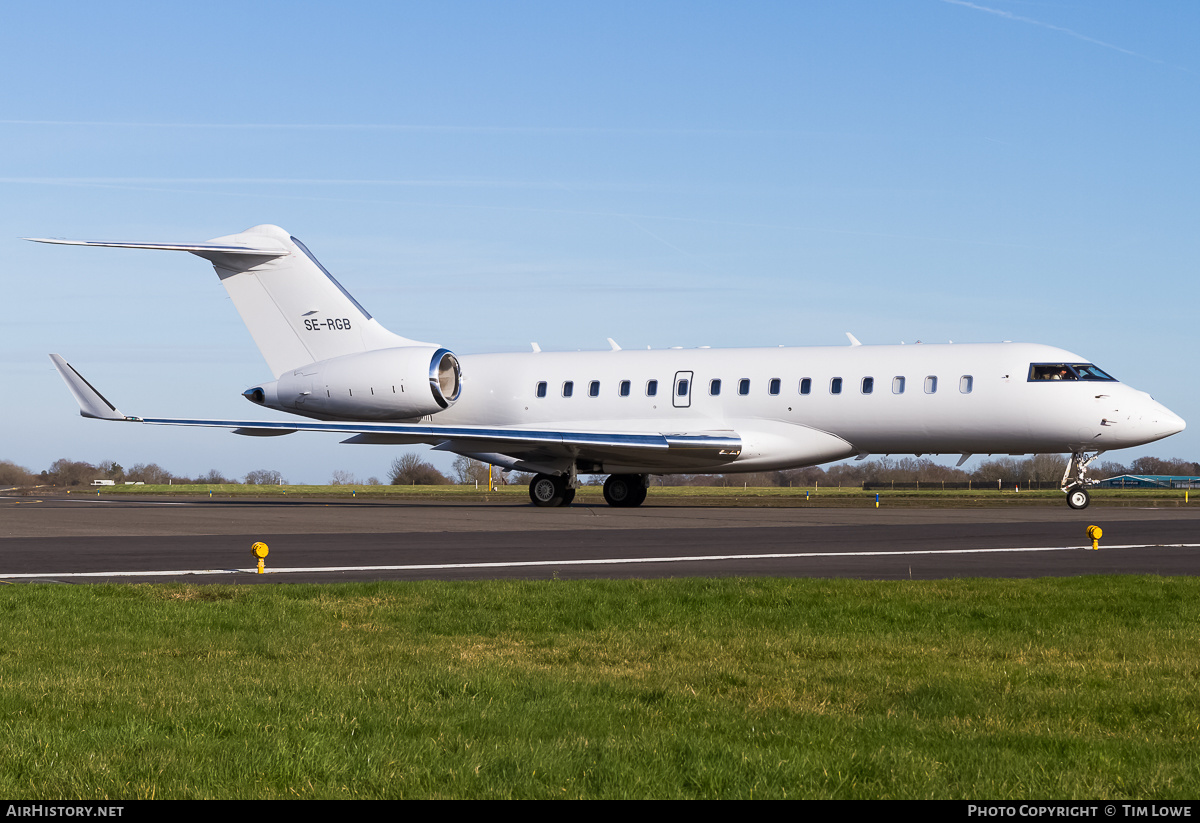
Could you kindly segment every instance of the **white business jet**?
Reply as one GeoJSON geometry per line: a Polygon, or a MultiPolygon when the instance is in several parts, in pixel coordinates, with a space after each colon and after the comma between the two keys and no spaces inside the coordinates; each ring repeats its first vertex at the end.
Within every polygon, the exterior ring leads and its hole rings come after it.
{"type": "Polygon", "coordinates": [[[1087,466],[1104,451],[1150,443],[1184,430],[1184,421],[1145,393],[1124,385],[1078,355],[1053,347],[1018,343],[863,346],[849,333],[850,346],[804,348],[623,350],[611,340],[609,352],[533,352],[460,356],[439,345],[403,338],[382,327],[295,238],[268,224],[199,244],[107,242],[28,238],[42,243],[185,251],[210,260],[275,377],[242,392],[249,402],[318,422],[167,419],[123,415],[59,355],[50,355],[86,417],[136,423],[226,428],[243,435],[270,436],[306,431],[335,432],[356,444],[424,444],[510,469],[535,473],[528,490],[535,506],[568,505],[584,474],[608,474],[603,493],[610,506],[638,506],[645,500],[650,475],[779,470],[874,454],[960,454],[959,466],[973,454],[1071,453],[1061,486],[1072,509],[1089,505],[1087,466]]]}

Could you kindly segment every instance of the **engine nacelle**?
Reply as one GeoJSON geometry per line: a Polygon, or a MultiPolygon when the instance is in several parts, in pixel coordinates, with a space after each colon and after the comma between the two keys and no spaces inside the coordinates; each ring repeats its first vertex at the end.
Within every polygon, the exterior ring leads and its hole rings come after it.
{"type": "Polygon", "coordinates": [[[320,419],[359,420],[401,420],[431,415],[450,407],[459,397],[461,390],[461,369],[457,359],[448,349],[426,346],[413,346],[377,350],[334,358],[295,369],[276,380],[247,390],[242,395],[256,404],[320,419]]]}

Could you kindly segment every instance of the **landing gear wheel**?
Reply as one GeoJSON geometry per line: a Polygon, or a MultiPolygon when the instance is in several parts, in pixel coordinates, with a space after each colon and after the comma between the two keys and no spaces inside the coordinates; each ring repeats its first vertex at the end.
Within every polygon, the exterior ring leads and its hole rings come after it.
{"type": "Polygon", "coordinates": [[[642,477],[638,475],[610,475],[603,487],[604,498],[609,505],[615,507],[635,507],[641,505],[646,498],[647,491],[642,477]]]}
{"type": "Polygon", "coordinates": [[[1070,508],[1077,510],[1081,510],[1087,507],[1090,501],[1090,497],[1086,489],[1082,487],[1076,486],[1067,491],[1067,502],[1070,508]]]}
{"type": "Polygon", "coordinates": [[[564,492],[562,503],[559,505],[565,506],[570,505],[575,497],[576,493],[576,489],[572,488],[566,488],[564,492]]]}
{"type": "MultiPolygon", "coordinates": [[[[529,488],[530,499],[534,505],[542,507],[555,507],[563,505],[567,502],[567,488],[565,482],[561,477],[544,474],[537,474],[530,483],[529,488]]],[[[570,489],[571,497],[574,497],[574,489],[570,489]]]]}
{"type": "Polygon", "coordinates": [[[616,507],[626,506],[633,493],[633,485],[627,475],[610,475],[606,480],[603,487],[603,495],[609,506],[616,507]]]}

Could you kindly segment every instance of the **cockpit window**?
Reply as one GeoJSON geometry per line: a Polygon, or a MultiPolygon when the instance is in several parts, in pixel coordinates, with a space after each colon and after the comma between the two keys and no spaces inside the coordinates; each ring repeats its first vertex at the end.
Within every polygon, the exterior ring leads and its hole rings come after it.
{"type": "Polygon", "coordinates": [[[1105,381],[1116,382],[1114,378],[1110,376],[1092,364],[1086,363],[1056,363],[1052,364],[1040,363],[1035,363],[1030,366],[1028,381],[1059,381],[1066,380],[1105,381]]]}

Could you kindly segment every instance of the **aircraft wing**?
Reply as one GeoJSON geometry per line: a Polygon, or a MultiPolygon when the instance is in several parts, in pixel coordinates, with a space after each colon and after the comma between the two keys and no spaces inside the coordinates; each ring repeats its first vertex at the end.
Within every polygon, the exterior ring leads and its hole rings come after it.
{"type": "MultiPolygon", "coordinates": [[[[123,414],[58,354],[51,354],[52,361],[79,404],[82,417],[157,425],[223,428],[248,436],[279,436],[301,431],[324,432],[348,435],[344,443],[367,444],[429,444],[438,449],[461,454],[510,458],[508,468],[534,470],[579,457],[608,463],[678,470],[731,462],[741,453],[741,438],[733,431],[675,432],[635,432],[538,429],[379,422],[299,421],[277,422],[138,417],[123,414]]],[[[503,465],[500,459],[491,461],[503,465]]]]}

